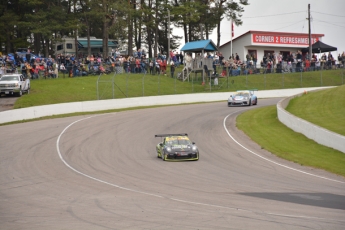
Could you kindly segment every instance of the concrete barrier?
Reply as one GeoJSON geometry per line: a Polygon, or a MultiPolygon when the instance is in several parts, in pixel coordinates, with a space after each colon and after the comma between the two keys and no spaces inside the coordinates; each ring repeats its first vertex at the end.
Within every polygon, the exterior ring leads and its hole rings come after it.
{"type": "MultiPolygon", "coordinates": [[[[55,104],[40,106],[35,106],[26,108],[10,110],[0,112],[0,124],[9,122],[33,119],[48,116],[81,112],[87,112],[108,110],[128,108],[142,106],[167,105],[188,103],[203,102],[224,101],[224,105],[232,92],[222,92],[220,93],[199,93],[193,94],[171,95],[157,96],[116,99],[101,100],[78,102],[55,104]]],[[[303,90],[313,90],[319,88],[313,88],[284,89],[256,91],[257,98],[288,97],[305,91],[303,90]]]]}
{"type": "Polygon", "coordinates": [[[296,95],[285,98],[278,102],[277,107],[277,113],[279,121],[284,124],[288,127],[296,132],[301,133],[307,137],[322,145],[332,148],[345,153],[345,136],[338,134],[318,126],[300,118],[295,116],[287,111],[285,109],[289,103],[291,99],[302,95],[302,93],[296,95]]]}

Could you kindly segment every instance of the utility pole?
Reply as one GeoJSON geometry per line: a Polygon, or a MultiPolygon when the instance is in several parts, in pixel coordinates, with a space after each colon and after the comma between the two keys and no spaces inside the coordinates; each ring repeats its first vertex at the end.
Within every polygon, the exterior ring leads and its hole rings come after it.
{"type": "Polygon", "coordinates": [[[311,25],[310,10],[310,4],[308,4],[308,18],[309,34],[309,60],[311,60],[312,54],[312,48],[311,33],[311,25]]]}
{"type": "Polygon", "coordinates": [[[168,9],[167,8],[168,12],[168,31],[167,29],[168,33],[168,53],[167,61],[168,65],[170,62],[170,10],[168,9]]]}

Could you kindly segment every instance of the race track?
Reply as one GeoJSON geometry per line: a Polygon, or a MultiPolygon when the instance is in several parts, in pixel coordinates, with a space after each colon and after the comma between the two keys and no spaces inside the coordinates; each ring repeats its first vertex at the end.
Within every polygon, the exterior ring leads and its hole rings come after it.
{"type": "Polygon", "coordinates": [[[51,230],[72,229],[76,230],[113,229],[252,229],[302,229],[345,229],[345,178],[322,171],[304,167],[278,158],[261,148],[235,127],[235,120],[237,115],[245,110],[278,103],[278,99],[261,99],[258,106],[227,108],[226,102],[173,106],[129,111],[108,114],[73,117],[1,126],[0,153],[0,229],[47,229],[51,230]],[[200,160],[193,162],[165,162],[156,157],[155,146],[161,140],[153,135],[166,133],[188,133],[190,138],[199,146],[200,160]]]}

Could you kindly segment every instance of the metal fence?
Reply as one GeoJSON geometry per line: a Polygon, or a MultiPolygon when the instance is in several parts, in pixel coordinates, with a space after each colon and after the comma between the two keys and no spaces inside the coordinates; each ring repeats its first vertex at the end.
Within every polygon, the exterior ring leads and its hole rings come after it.
{"type": "Polygon", "coordinates": [[[315,69],[290,69],[290,72],[275,68],[269,70],[265,68],[249,69],[237,69],[225,68],[221,66],[214,66],[216,67],[208,72],[190,72],[188,78],[184,79],[179,78],[178,75],[182,70],[178,68],[172,76],[169,69],[164,73],[160,72],[128,73],[120,73],[114,72],[109,75],[102,75],[98,77],[97,86],[97,99],[103,99],[147,96],[168,95],[207,92],[221,92],[255,88],[259,90],[276,89],[303,87],[334,86],[344,85],[345,68],[315,69]]]}

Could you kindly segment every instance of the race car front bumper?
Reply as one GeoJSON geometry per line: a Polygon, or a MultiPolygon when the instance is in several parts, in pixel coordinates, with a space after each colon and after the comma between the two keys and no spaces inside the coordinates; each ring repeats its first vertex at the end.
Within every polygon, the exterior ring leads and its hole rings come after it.
{"type": "Polygon", "coordinates": [[[194,152],[175,152],[173,153],[167,153],[166,155],[166,159],[169,160],[197,160],[198,158],[198,153],[194,152]]]}
{"type": "Polygon", "coordinates": [[[247,101],[228,101],[228,106],[236,106],[247,105],[250,103],[247,101]]]}

